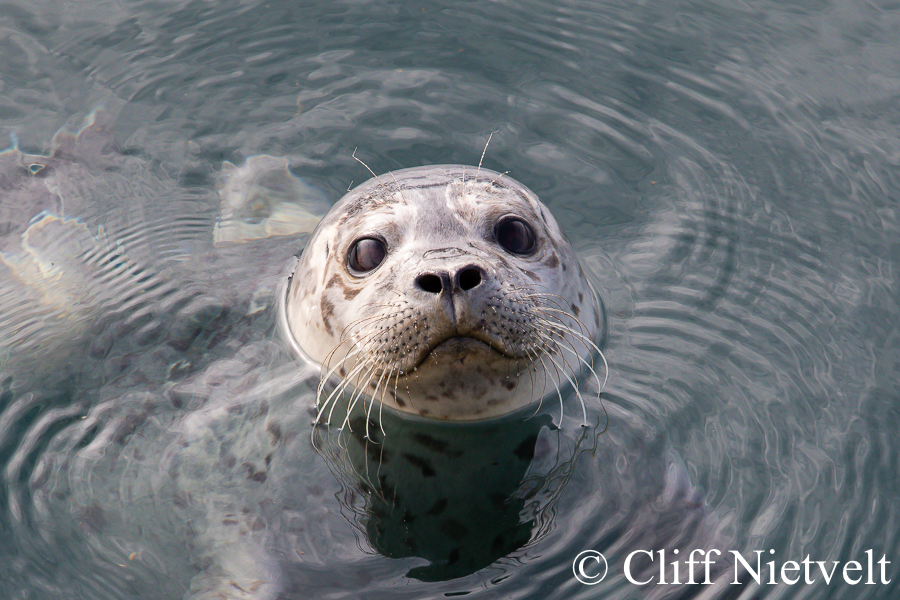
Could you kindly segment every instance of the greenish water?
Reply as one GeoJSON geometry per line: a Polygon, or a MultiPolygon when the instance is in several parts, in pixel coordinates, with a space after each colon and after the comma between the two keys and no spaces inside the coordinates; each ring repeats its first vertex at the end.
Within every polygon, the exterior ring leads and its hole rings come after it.
{"type": "Polygon", "coordinates": [[[665,597],[894,598],[900,589],[900,514],[898,268],[900,257],[900,6],[887,2],[525,2],[12,2],[0,6],[0,133],[30,155],[48,154],[58,129],[76,130],[99,105],[108,131],[67,160],[43,170],[0,162],[0,253],[18,256],[24,230],[41,211],[50,221],[36,244],[54,259],[49,287],[25,286],[7,262],[0,267],[0,599],[182,598],[219,576],[233,598],[614,598],[665,597]],[[298,367],[274,332],[273,295],[305,238],[301,233],[215,248],[223,160],[239,165],[254,155],[286,156],[305,207],[324,208],[369,176],[353,152],[377,173],[431,163],[476,164],[492,131],[483,165],[524,182],[546,202],[595,275],[608,312],[609,381],[583,429],[578,401],[568,397],[563,420],[554,406],[522,425],[516,420],[458,430],[395,421],[386,440],[397,451],[460,447],[433,462],[434,475],[388,469],[353,435],[311,443],[309,410],[318,374],[298,367]],[[631,551],[728,549],[774,561],[860,561],[886,557],[886,582],[850,584],[843,575],[756,586],[636,585],[622,571],[631,551]],[[595,587],[577,582],[572,569],[576,555],[590,548],[606,555],[610,574],[595,587]],[[235,573],[272,584],[251,589],[228,584],[235,573]],[[68,184],[50,195],[37,185],[54,176],[68,184]],[[443,520],[429,512],[442,500],[451,508],[443,520]]]}

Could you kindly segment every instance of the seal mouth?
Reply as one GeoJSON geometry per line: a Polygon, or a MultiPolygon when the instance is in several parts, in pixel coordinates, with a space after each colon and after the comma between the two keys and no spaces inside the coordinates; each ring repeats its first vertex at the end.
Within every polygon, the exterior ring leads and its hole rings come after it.
{"type": "Polygon", "coordinates": [[[413,369],[417,369],[430,358],[434,358],[437,362],[445,362],[462,359],[475,353],[492,353],[511,360],[521,360],[521,358],[512,355],[489,340],[471,336],[457,335],[441,339],[432,344],[422,355],[413,369]]]}

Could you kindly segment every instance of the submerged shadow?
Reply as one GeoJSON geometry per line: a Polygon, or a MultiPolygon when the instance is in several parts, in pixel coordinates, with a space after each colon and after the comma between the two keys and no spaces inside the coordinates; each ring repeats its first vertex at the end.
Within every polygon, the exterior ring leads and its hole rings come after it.
{"type": "Polygon", "coordinates": [[[552,526],[552,507],[565,485],[583,441],[592,439],[590,427],[582,430],[579,440],[571,440],[558,429],[549,415],[516,415],[482,423],[451,424],[411,419],[388,411],[367,417],[361,408],[352,413],[343,429],[319,427],[316,446],[349,493],[341,503],[350,510],[373,550],[389,558],[423,558],[428,564],[412,568],[406,576],[423,581],[440,581],[463,577],[485,568],[529,544],[552,526]]]}

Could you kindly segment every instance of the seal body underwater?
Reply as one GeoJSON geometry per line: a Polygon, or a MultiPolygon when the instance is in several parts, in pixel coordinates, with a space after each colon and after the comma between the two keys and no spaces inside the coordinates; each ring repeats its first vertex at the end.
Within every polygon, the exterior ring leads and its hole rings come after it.
{"type": "Polygon", "coordinates": [[[604,320],[600,300],[586,278],[575,252],[546,206],[528,188],[510,178],[487,169],[448,165],[410,168],[371,179],[345,195],[319,223],[302,254],[286,291],[285,308],[289,330],[304,355],[322,365],[323,375],[341,378],[336,390],[320,400],[320,414],[344,390],[355,400],[367,395],[396,410],[438,420],[467,421],[499,417],[541,400],[574,382],[581,371],[590,368],[604,320]]]}

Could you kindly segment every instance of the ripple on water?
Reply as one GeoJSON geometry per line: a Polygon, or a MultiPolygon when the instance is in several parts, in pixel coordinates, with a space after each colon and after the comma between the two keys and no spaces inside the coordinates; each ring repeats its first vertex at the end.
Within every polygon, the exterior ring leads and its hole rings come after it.
{"type": "MultiPolygon", "coordinates": [[[[287,554],[305,547],[304,557],[287,560],[294,593],[306,593],[311,577],[322,595],[420,596],[466,592],[508,597],[633,596],[635,589],[616,577],[593,589],[571,579],[571,557],[592,546],[619,560],[629,548],[718,543],[748,550],[775,548],[783,559],[849,560],[867,546],[889,554],[900,548],[897,508],[898,339],[896,189],[900,189],[895,42],[884,37],[897,22],[897,10],[866,5],[845,16],[842,2],[820,8],[527,1],[411,9],[408,5],[300,7],[225,2],[203,7],[183,3],[161,12],[116,6],[73,21],[68,6],[42,17],[33,6],[15,13],[18,32],[5,38],[3,113],[44,133],[97,85],[152,116],[130,139],[158,156],[157,170],[141,171],[148,158],[133,153],[109,179],[107,204],[99,204],[87,176],[50,205],[53,231],[34,254],[17,254],[16,281],[71,264],[50,283],[27,287],[0,277],[0,463],[3,467],[0,535],[16,548],[0,548],[0,589],[26,590],[39,597],[118,598],[122,589],[164,589],[179,598],[194,570],[171,560],[189,546],[197,565],[204,561],[198,537],[171,535],[187,522],[200,524],[229,482],[243,481],[242,464],[202,501],[173,492],[173,477],[203,479],[204,457],[234,454],[225,442],[257,398],[241,398],[236,381],[254,357],[240,354],[272,323],[249,324],[246,317],[266,312],[239,292],[253,287],[266,299],[274,275],[232,249],[209,250],[216,206],[211,165],[261,152],[291,155],[292,163],[312,168],[333,196],[361,177],[349,154],[358,145],[375,171],[428,162],[475,162],[484,133],[499,128],[485,159],[536,189],[596,270],[610,314],[610,380],[603,396],[611,427],[599,406],[590,406],[590,445],[554,480],[560,487],[532,506],[535,539],[482,573],[429,586],[403,577],[421,563],[382,560],[339,513],[362,505],[354,485],[344,487],[345,503],[330,497],[334,481],[319,463],[297,464],[281,485],[312,501],[301,510],[264,512],[287,554]],[[231,384],[239,411],[206,410],[231,384]],[[155,515],[159,538],[137,527],[142,513],[155,515]],[[319,32],[297,36],[298,23],[314,23],[319,32]],[[196,144],[179,151],[172,140],[184,137],[196,144]],[[69,522],[57,512],[72,498],[69,522]]],[[[559,447],[574,447],[580,419],[564,420],[559,447]]],[[[760,595],[826,595],[815,587],[761,590],[760,595]]],[[[274,264],[297,250],[255,245],[274,264]]],[[[884,588],[850,591],[878,597],[884,588]]]]}

